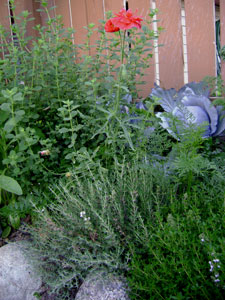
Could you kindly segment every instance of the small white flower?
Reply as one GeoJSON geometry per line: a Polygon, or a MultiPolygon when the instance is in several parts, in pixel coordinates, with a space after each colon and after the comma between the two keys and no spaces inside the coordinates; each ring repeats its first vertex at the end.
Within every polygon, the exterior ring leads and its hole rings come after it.
{"type": "Polygon", "coordinates": [[[215,273],[215,277],[218,278],[219,276],[218,272],[216,275],[215,273]]]}
{"type": "Polygon", "coordinates": [[[215,279],[214,281],[215,283],[220,282],[220,279],[215,279]]]}
{"type": "Polygon", "coordinates": [[[85,211],[81,211],[80,213],[80,217],[83,218],[85,216],[86,212],[85,211]]]}
{"type": "Polygon", "coordinates": [[[215,259],[212,261],[216,263],[219,262],[221,261],[218,259],[215,259]]]}
{"type": "Polygon", "coordinates": [[[221,266],[219,265],[217,265],[217,268],[221,268],[221,266]]]}
{"type": "Polygon", "coordinates": [[[201,238],[201,242],[205,242],[204,238],[201,238]]]}

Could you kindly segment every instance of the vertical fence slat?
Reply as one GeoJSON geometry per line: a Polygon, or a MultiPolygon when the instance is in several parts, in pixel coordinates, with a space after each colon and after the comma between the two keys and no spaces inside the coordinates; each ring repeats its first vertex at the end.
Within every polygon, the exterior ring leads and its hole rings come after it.
{"type": "MultiPolygon", "coordinates": [[[[33,16],[35,19],[34,23],[37,24],[42,24],[42,22],[40,12],[36,11],[39,9],[40,9],[40,3],[37,2],[33,0],[33,16]]],[[[36,34],[38,35],[37,32],[36,34]]],[[[32,15],[31,16],[32,18],[32,15]]]]}
{"type": "MultiPolygon", "coordinates": [[[[33,5],[33,1],[27,0],[16,0],[15,3],[15,12],[16,16],[20,15],[23,11],[27,11],[32,14],[29,16],[32,17],[35,15],[35,10],[33,5]]],[[[36,32],[33,28],[35,25],[35,20],[31,20],[33,21],[29,21],[27,28],[27,36],[36,36],[37,33],[36,32]]],[[[19,20],[15,20],[15,22],[20,22],[19,20]]]]}
{"type": "Polygon", "coordinates": [[[87,26],[88,22],[87,17],[87,11],[86,0],[81,0],[83,1],[71,1],[71,10],[73,18],[73,27],[75,30],[75,44],[77,44],[84,43],[86,38],[87,30],[86,30],[82,27],[87,26]]]}
{"type": "Polygon", "coordinates": [[[105,12],[109,11],[113,11],[111,12],[115,13],[119,12],[120,9],[124,7],[124,1],[122,0],[103,0],[104,2],[105,12]]]}
{"type": "MultiPolygon", "coordinates": [[[[87,10],[87,18],[88,24],[93,23],[94,23],[96,27],[99,27],[100,25],[99,20],[103,20],[104,19],[104,15],[103,0],[86,0],[87,10]]],[[[94,32],[91,37],[90,40],[90,44],[95,44],[99,37],[97,32],[94,32]]],[[[91,49],[90,53],[92,54],[96,53],[94,49],[91,49]]]]}
{"type": "Polygon", "coordinates": [[[187,31],[187,43],[188,67],[189,81],[200,81],[206,76],[216,76],[215,41],[215,28],[214,5],[215,5],[214,0],[185,0],[186,25],[187,31]]]}
{"type": "MultiPolygon", "coordinates": [[[[149,66],[150,67],[145,70],[145,75],[143,79],[146,83],[144,83],[146,84],[141,86],[141,91],[139,94],[140,97],[146,98],[150,93],[151,89],[154,85],[155,77],[155,68],[154,55],[149,66]]],[[[140,1],[133,0],[129,0],[128,5],[130,9],[134,12],[135,12],[137,8],[137,15],[141,16],[145,19],[149,18],[148,15],[150,13],[151,3],[153,1],[145,0],[138,0],[140,1]]],[[[153,47],[152,54],[154,54],[154,49],[153,47]]]]}
{"type": "Polygon", "coordinates": [[[143,17],[144,19],[147,18],[148,15],[150,11],[151,5],[151,0],[137,0],[139,1],[133,0],[129,0],[128,5],[128,6],[134,13],[137,9],[137,15],[139,15],[143,17]]]}
{"type": "Polygon", "coordinates": [[[62,20],[65,28],[73,27],[72,26],[72,24],[70,15],[69,0],[55,0],[56,10],[56,15],[60,15],[62,16],[62,20]]]}
{"type": "Polygon", "coordinates": [[[8,6],[8,1],[6,0],[2,0],[0,6],[1,4],[0,13],[0,24],[4,26],[7,29],[9,29],[10,23],[9,15],[8,6]]]}
{"type": "Polygon", "coordinates": [[[158,26],[164,27],[164,31],[160,34],[159,39],[159,43],[164,45],[159,47],[159,63],[160,85],[164,88],[179,88],[183,85],[184,81],[184,70],[183,47],[182,37],[181,16],[181,4],[180,0],[156,0],[156,6],[159,10],[159,14],[156,16],[159,21],[158,26]]]}
{"type": "MultiPolygon", "coordinates": [[[[8,6],[8,1],[6,0],[2,0],[0,6],[1,4],[0,15],[0,23],[6,30],[10,32],[10,22],[8,6]]],[[[4,54],[2,53],[0,53],[0,58],[4,58],[4,54]]],[[[0,36],[0,43],[4,42],[2,40],[1,34],[0,36]]],[[[3,48],[2,49],[3,51],[3,48]]]]}
{"type": "MultiPolygon", "coordinates": [[[[225,0],[220,0],[220,21],[221,37],[221,46],[222,48],[225,44],[225,0]]],[[[222,60],[221,63],[221,75],[223,80],[225,81],[225,61],[222,60]]]]}

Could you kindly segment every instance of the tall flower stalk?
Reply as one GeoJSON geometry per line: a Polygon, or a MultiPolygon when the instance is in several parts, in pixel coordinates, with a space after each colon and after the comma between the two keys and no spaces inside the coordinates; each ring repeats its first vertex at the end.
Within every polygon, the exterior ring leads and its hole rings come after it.
{"type": "Polygon", "coordinates": [[[115,14],[115,16],[111,18],[106,22],[105,27],[105,31],[110,33],[119,32],[120,40],[120,67],[118,79],[119,82],[116,95],[116,102],[115,109],[116,113],[118,112],[119,108],[121,89],[121,83],[123,76],[123,72],[125,75],[126,71],[126,68],[124,64],[124,59],[126,54],[125,51],[125,46],[127,31],[132,28],[136,28],[141,29],[141,23],[143,20],[143,18],[132,13],[130,9],[126,11],[125,8],[121,9],[119,13],[115,14]],[[120,32],[123,31],[123,33],[120,32]]]}

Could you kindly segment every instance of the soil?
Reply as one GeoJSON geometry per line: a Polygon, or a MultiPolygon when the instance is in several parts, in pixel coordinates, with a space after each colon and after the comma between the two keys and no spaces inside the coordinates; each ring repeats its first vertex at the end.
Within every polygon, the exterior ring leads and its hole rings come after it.
{"type": "MultiPolygon", "coordinates": [[[[7,238],[4,238],[4,239],[0,237],[0,247],[1,247],[9,243],[10,242],[15,242],[24,240],[28,240],[30,239],[30,235],[19,228],[18,230],[12,229],[11,233],[10,234],[7,238]]],[[[25,218],[21,219],[21,225],[30,224],[31,224],[31,218],[29,215],[25,218]]],[[[21,227],[23,227],[22,225],[21,227]]]]}

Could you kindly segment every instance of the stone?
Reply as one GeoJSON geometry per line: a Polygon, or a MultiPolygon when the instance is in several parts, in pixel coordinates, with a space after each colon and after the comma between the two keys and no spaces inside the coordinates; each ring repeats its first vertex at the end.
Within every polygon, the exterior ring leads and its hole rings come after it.
{"type": "Polygon", "coordinates": [[[40,278],[35,274],[33,269],[27,260],[21,248],[19,243],[12,243],[0,247],[0,300],[38,300],[33,294],[39,291],[42,283],[40,278]]]}
{"type": "Polygon", "coordinates": [[[83,283],[79,289],[77,294],[75,300],[129,300],[128,293],[127,295],[128,288],[124,278],[117,277],[112,274],[108,274],[107,272],[99,272],[91,275],[86,278],[83,283]]]}

